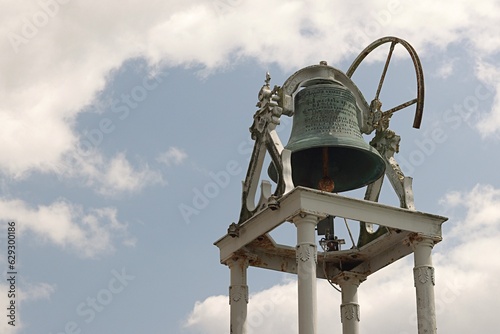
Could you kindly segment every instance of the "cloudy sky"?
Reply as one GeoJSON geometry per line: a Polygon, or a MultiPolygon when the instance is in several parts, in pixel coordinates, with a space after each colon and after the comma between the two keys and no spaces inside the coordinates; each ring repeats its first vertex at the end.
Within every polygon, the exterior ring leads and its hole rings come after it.
{"type": "MultiPolygon", "coordinates": [[[[498,175],[500,135],[500,2],[493,0],[418,1],[386,0],[363,1],[159,0],[100,1],[60,0],[0,1],[0,266],[3,275],[0,284],[0,333],[182,333],[219,334],[228,332],[228,269],[219,263],[218,250],[213,244],[239,216],[241,187],[252,146],[248,130],[266,71],[270,71],[273,85],[279,85],[300,68],[325,60],[344,72],[364,46],[381,37],[391,35],[406,39],[418,52],[424,69],[426,93],[424,116],[420,131],[412,128],[413,111],[410,107],[394,115],[391,126],[402,138],[398,159],[406,175],[413,176],[416,209],[449,217],[443,228],[444,240],[435,247],[437,326],[442,333],[497,333],[493,310],[500,309],[500,250],[500,179],[498,175]],[[10,221],[16,223],[16,327],[7,324],[8,289],[7,234],[10,221]],[[214,183],[215,176],[228,175],[227,182],[214,183]]],[[[415,333],[415,302],[412,275],[412,260],[410,256],[369,277],[360,287],[361,330],[381,333],[400,334],[415,333]]],[[[254,333],[297,333],[296,277],[250,268],[249,332],[254,333]]],[[[415,97],[416,80],[407,52],[397,47],[381,96],[385,108],[415,97]]],[[[318,283],[319,333],[340,332],[339,293],[323,281],[318,283]]],[[[373,97],[387,50],[373,53],[352,77],[368,101],[373,97]]],[[[293,229],[286,227],[272,234],[280,242],[293,242],[293,229]]],[[[286,144],[292,121],[284,115],[279,133],[286,144]]],[[[391,187],[384,187],[381,202],[398,205],[391,187]]]]}

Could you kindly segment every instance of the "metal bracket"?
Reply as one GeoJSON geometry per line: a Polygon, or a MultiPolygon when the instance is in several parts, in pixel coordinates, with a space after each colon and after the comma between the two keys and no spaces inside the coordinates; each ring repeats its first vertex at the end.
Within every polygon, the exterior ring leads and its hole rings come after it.
{"type": "MultiPolygon", "coordinates": [[[[394,154],[399,152],[399,148],[400,136],[390,129],[377,130],[375,136],[370,143],[381,155],[386,165],[386,169],[385,174],[389,180],[394,190],[400,201],[400,207],[411,210],[415,210],[414,197],[412,187],[412,178],[404,175],[399,165],[395,159],[394,154]]],[[[387,228],[380,227],[376,232],[372,223],[360,222],[360,232],[358,240],[358,248],[377,238],[388,231],[387,228]]],[[[364,199],[369,201],[378,202],[384,178],[383,176],[373,183],[368,185],[366,190],[364,199]]]]}
{"type": "Polygon", "coordinates": [[[243,182],[242,199],[242,206],[240,214],[239,223],[244,222],[259,211],[269,206],[273,209],[279,208],[279,198],[293,189],[294,187],[291,174],[291,151],[284,149],[275,129],[280,122],[279,119],[283,112],[283,108],[278,105],[279,98],[278,93],[280,88],[276,86],[271,91],[270,84],[270,76],[267,72],[265,83],[259,92],[258,97],[259,101],[256,106],[259,108],[254,115],[254,122],[250,128],[251,136],[255,142],[246,176],[243,182]],[[278,174],[278,180],[275,192],[271,195],[271,185],[269,181],[264,180],[261,184],[261,192],[259,201],[255,205],[255,196],[257,191],[258,183],[261,174],[266,152],[270,155],[278,174]]]}
{"type": "MultiPolygon", "coordinates": [[[[379,131],[377,131],[375,136],[370,143],[374,147],[377,149],[383,158],[386,164],[386,175],[390,182],[400,201],[400,207],[412,210],[415,210],[415,208],[412,187],[412,178],[404,175],[399,165],[394,157],[394,154],[399,152],[400,136],[390,129],[386,129],[379,131]]],[[[380,185],[374,183],[374,186],[381,187],[381,182],[380,185]]],[[[374,190],[372,186],[371,193],[374,190]]],[[[379,188],[377,192],[381,192],[379,188]]]]}

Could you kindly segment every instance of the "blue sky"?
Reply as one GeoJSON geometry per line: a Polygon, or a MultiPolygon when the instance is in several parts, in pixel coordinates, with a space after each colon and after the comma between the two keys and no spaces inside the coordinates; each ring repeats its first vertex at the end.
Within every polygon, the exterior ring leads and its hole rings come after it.
{"type": "MultiPolygon", "coordinates": [[[[3,278],[0,282],[0,305],[8,306],[7,221],[17,222],[17,315],[15,328],[7,324],[5,306],[0,324],[0,333],[203,333],[227,333],[229,269],[219,263],[218,250],[213,244],[239,216],[241,188],[253,144],[248,130],[266,71],[271,72],[271,85],[281,85],[295,71],[323,60],[344,72],[364,46],[381,37],[391,35],[405,39],[418,51],[424,71],[426,94],[422,129],[412,129],[413,109],[396,112],[390,127],[403,138],[396,158],[406,174],[413,177],[416,209],[450,217],[443,227],[444,240],[434,248],[438,329],[445,333],[471,331],[492,334],[496,319],[488,315],[500,306],[498,251],[500,236],[500,180],[498,175],[500,132],[500,55],[499,1],[421,1],[414,3],[392,0],[338,2],[328,1],[247,1],[243,0],[121,1],[40,0],[19,2],[1,1],[0,56],[0,266],[3,278]]],[[[411,256],[375,274],[360,286],[361,330],[394,334],[415,332],[415,304],[411,256]]],[[[250,268],[249,273],[251,333],[297,333],[296,281],[293,276],[250,268]]],[[[402,47],[396,49],[381,96],[385,108],[415,97],[416,81],[409,57],[402,47]]],[[[318,282],[320,332],[340,331],[339,311],[340,295],[325,282],[318,282]]],[[[352,78],[369,101],[373,98],[387,48],[371,54],[352,78]]],[[[294,243],[294,231],[290,223],[272,233],[278,241],[294,243]]],[[[287,143],[292,121],[284,115],[278,131],[283,142],[287,143]]],[[[387,181],[380,202],[399,205],[387,181]]]]}

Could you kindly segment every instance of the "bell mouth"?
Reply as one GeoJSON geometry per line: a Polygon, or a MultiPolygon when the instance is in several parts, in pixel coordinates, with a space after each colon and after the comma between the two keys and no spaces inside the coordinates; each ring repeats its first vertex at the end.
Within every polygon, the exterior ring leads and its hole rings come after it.
{"type": "MultiPolygon", "coordinates": [[[[327,176],[332,179],[334,184],[333,193],[338,193],[358,189],[374,182],[384,175],[385,171],[385,162],[375,149],[371,150],[365,150],[364,148],[344,146],[331,146],[326,148],[328,149],[328,169],[327,176]]],[[[292,179],[295,186],[301,186],[315,189],[319,189],[319,185],[321,181],[325,176],[323,156],[323,151],[324,147],[314,147],[292,152],[291,159],[292,179]]],[[[270,177],[274,182],[278,182],[278,176],[276,168],[272,162],[267,170],[270,177]]]]}

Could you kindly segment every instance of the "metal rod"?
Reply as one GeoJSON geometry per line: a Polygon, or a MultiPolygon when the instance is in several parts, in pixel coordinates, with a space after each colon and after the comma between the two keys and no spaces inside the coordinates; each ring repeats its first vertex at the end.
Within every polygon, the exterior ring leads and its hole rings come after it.
{"type": "Polygon", "coordinates": [[[329,155],[328,149],[329,148],[325,146],[322,150],[322,154],[323,162],[322,160],[323,173],[323,177],[328,177],[328,164],[329,158],[328,153],[329,155]]]}
{"type": "Polygon", "coordinates": [[[376,94],[374,99],[378,100],[379,99],[379,95],[384,81],[385,77],[389,64],[396,42],[394,40],[391,44],[390,48],[386,61],[377,90],[376,94]]]}
{"type": "Polygon", "coordinates": [[[323,147],[322,152],[322,162],[323,176],[320,180],[318,184],[318,189],[324,191],[328,192],[332,192],[334,190],[335,186],[333,179],[329,177],[329,148],[327,147],[323,147]]]}
{"type": "Polygon", "coordinates": [[[357,249],[357,246],[355,242],[349,226],[347,222],[347,220],[348,219],[344,218],[344,221],[350,237],[353,247],[357,249]]]}
{"type": "Polygon", "coordinates": [[[413,99],[413,100],[408,101],[399,105],[388,110],[383,112],[383,114],[384,116],[395,112],[407,107],[416,103],[417,103],[418,100],[417,99],[413,99]]]}

